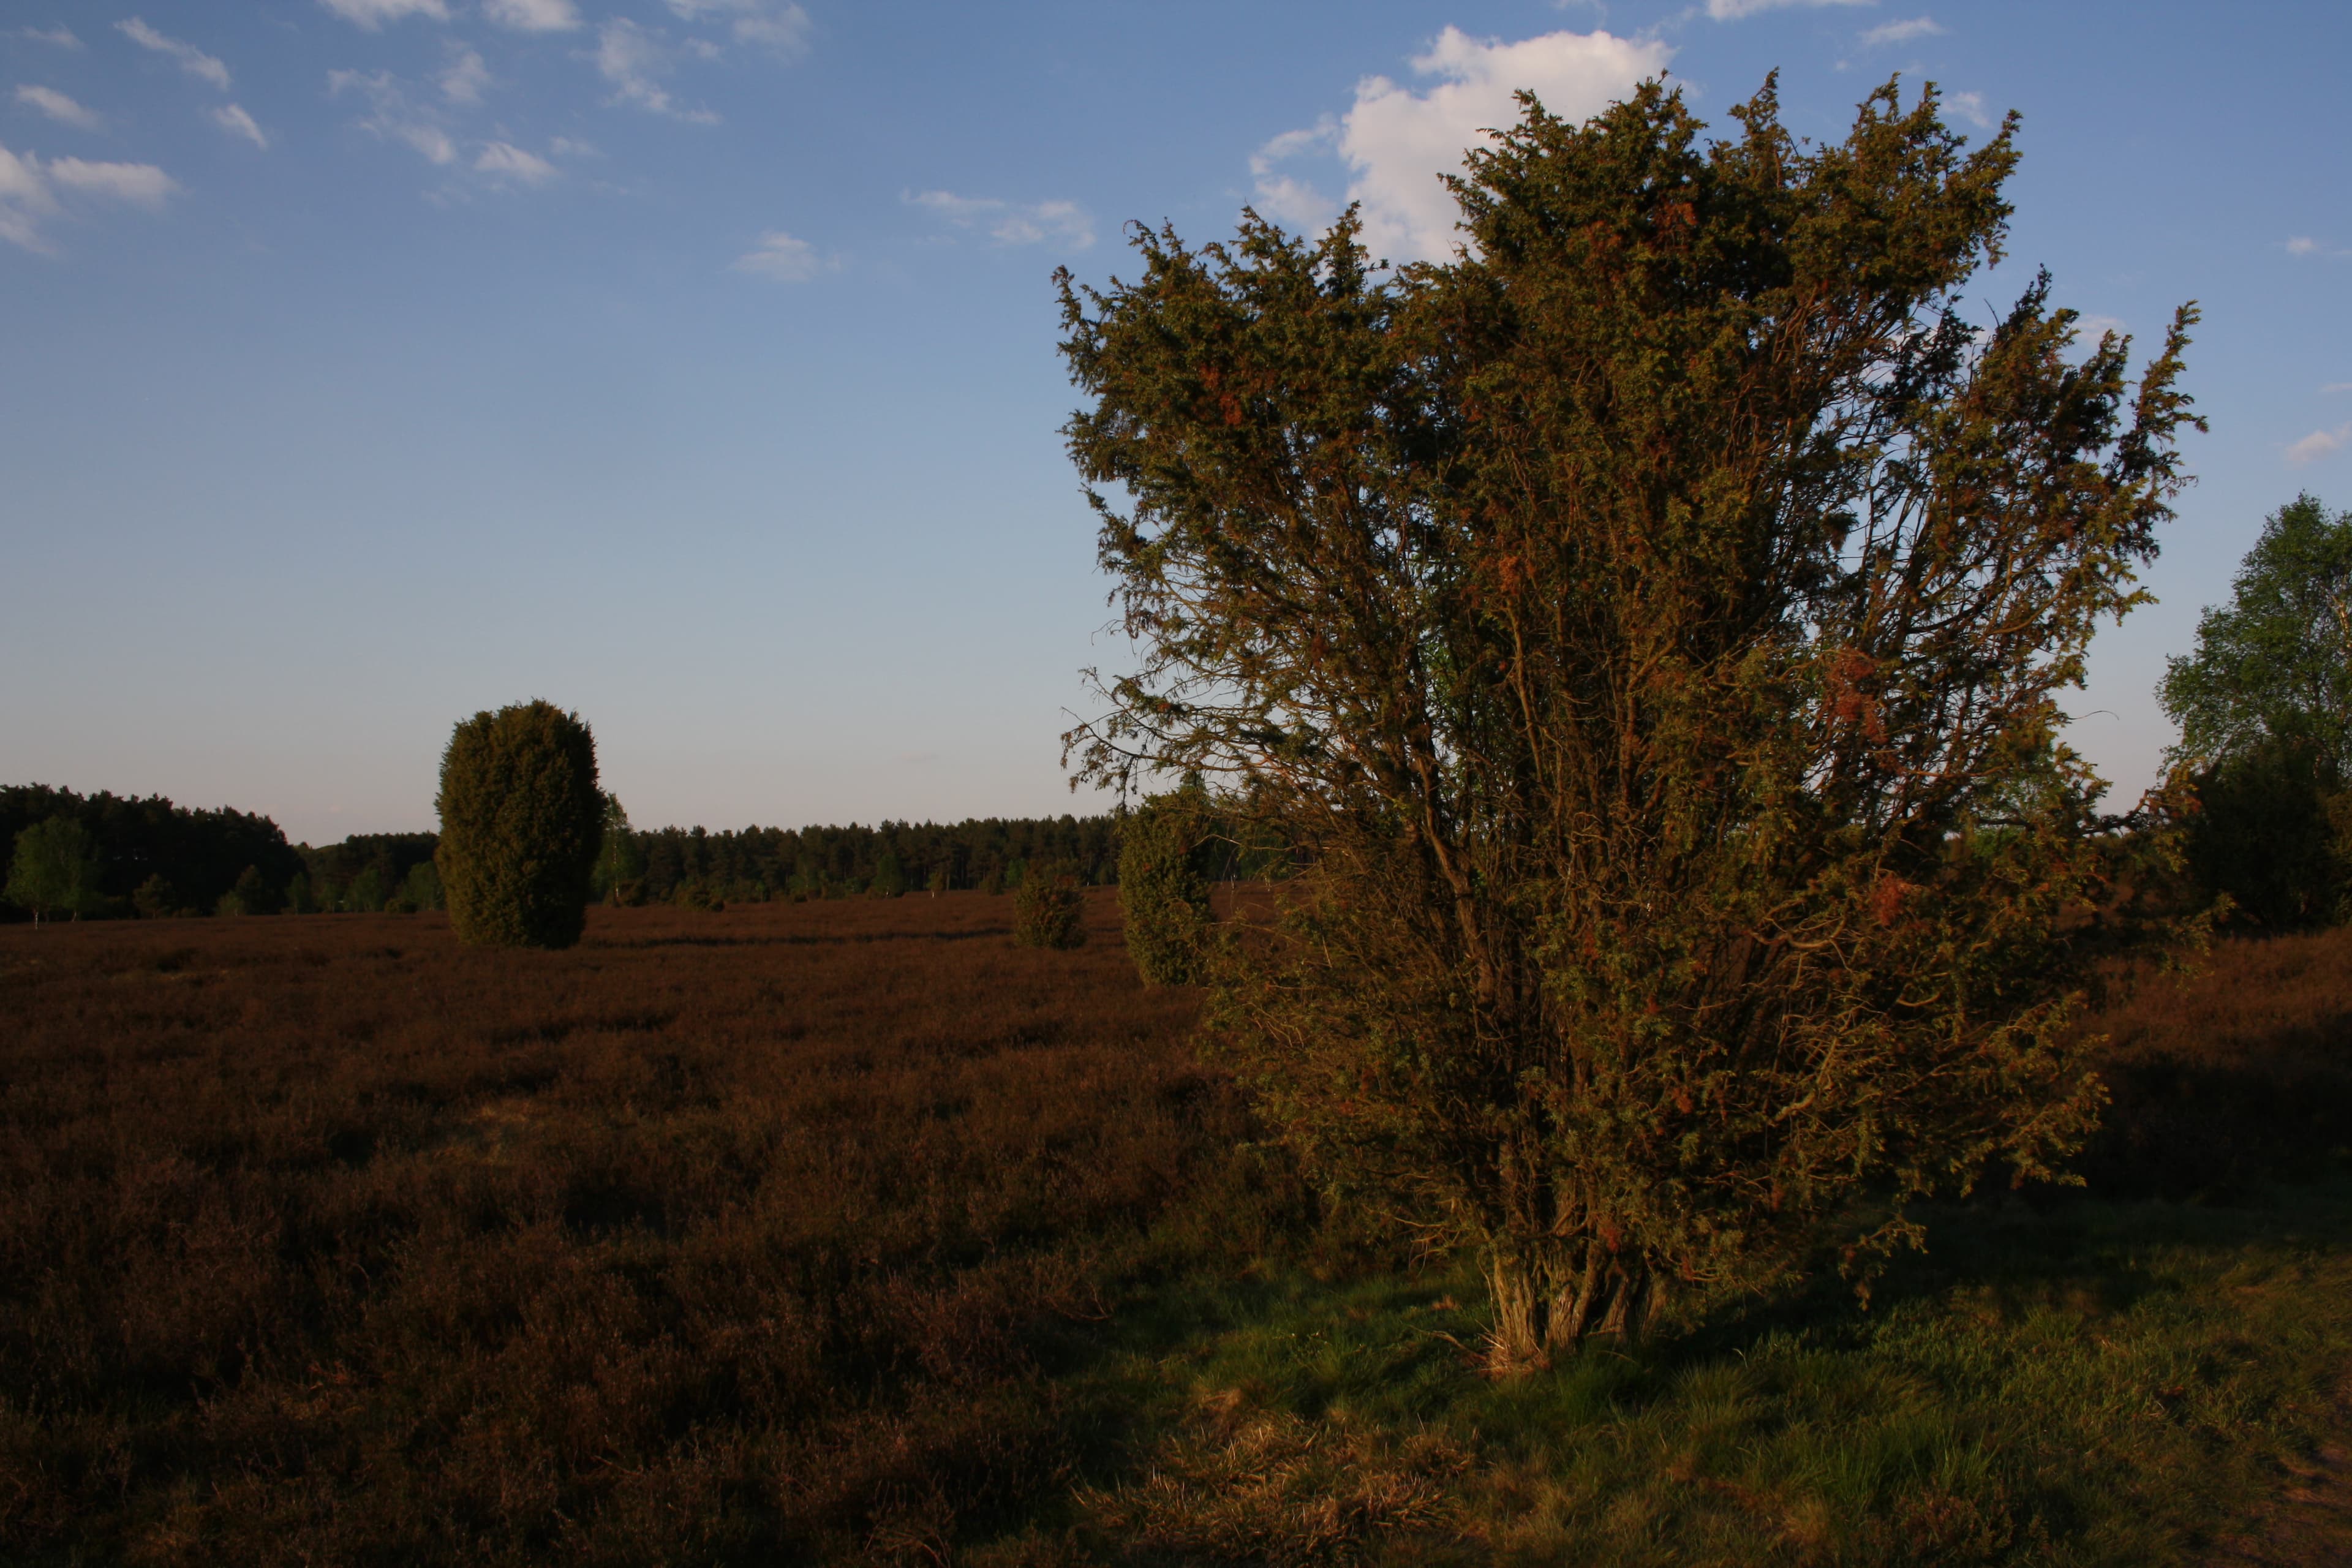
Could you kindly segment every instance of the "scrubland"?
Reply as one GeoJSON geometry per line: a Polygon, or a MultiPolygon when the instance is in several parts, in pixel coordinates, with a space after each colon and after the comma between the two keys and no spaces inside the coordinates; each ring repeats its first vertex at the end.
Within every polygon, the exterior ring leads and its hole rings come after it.
{"type": "Polygon", "coordinates": [[[1075,952],[1014,947],[1011,900],[971,894],[689,910],[596,910],[582,947],[557,953],[462,950],[437,916],[285,917],[0,930],[0,1559],[36,1563],[2185,1563],[2265,1522],[2262,1510],[2344,1426],[2339,1382],[2352,1366],[2352,933],[2225,944],[2200,979],[2150,982],[2106,1017],[2115,1114],[2080,1165],[2089,1187],[1981,1194],[1930,1212],[1928,1252],[1896,1261],[1864,1304],[1831,1276],[1512,1383],[1481,1376],[1476,1281],[1457,1261],[1392,1253],[1363,1217],[1321,1206],[1190,1037],[1194,994],[1139,985],[1102,891],[1075,952]]]}

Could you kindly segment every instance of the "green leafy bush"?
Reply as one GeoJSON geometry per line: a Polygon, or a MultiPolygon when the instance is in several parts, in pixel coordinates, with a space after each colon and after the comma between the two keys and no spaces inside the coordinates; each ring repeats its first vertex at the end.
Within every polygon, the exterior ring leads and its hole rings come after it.
{"type": "Polygon", "coordinates": [[[1083,888],[1075,868],[1064,863],[1047,865],[1033,864],[1024,869],[1015,898],[1014,940],[1024,945],[1059,950],[1075,949],[1085,944],[1083,888]]]}
{"type": "Polygon", "coordinates": [[[1124,826],[1119,861],[1119,893],[1128,947],[1146,984],[1191,984],[1201,978],[1202,950],[1209,921],[1211,884],[1205,792],[1194,786],[1149,798],[1124,826]]]}
{"type": "Polygon", "coordinates": [[[465,942],[489,946],[562,948],[576,944],[583,930],[590,879],[601,840],[605,801],[599,791],[593,733],[575,715],[538,700],[477,714],[457,725],[444,756],[438,806],[442,830],[435,858],[455,933],[465,942]]]}

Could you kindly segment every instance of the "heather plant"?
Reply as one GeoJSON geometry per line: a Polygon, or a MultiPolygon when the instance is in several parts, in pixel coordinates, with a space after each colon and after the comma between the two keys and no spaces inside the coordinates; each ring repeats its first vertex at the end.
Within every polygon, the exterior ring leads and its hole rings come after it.
{"type": "Polygon", "coordinates": [[[575,715],[538,700],[477,714],[457,725],[444,756],[438,806],[442,826],[435,858],[453,930],[462,942],[488,946],[562,948],[577,943],[584,926],[589,883],[602,838],[605,802],[598,789],[593,734],[575,715]]]}
{"type": "Polygon", "coordinates": [[[1597,1331],[1633,1334],[1670,1291],[1688,1305],[1783,1278],[1826,1243],[1853,1261],[1918,1235],[1906,1205],[2002,1168],[2016,1181],[2044,1173],[2095,1122],[2099,1094],[2079,1025],[2107,899],[2099,781],[2062,736],[2094,626],[2145,601],[2134,584],[2179,489],[2186,306],[2133,385],[2128,339],[2084,342],[2042,276],[1998,320],[1969,320],[1969,280],[2003,252],[2015,122],[1973,150],[1942,122],[1932,89],[1906,107],[1893,83],[1870,95],[1843,142],[1802,144],[1782,129],[1769,85],[1710,143],[1677,93],[1653,82],[1581,127],[1525,107],[1454,182],[1465,244],[1448,263],[1379,268],[1351,213],[1313,243],[1248,213],[1234,243],[1189,249],[1172,230],[1135,232],[1140,279],[1063,290],[1068,363],[1089,402],[1066,426],[1139,666],[1099,685],[1106,711],[1067,737],[1081,777],[1120,784],[1142,770],[1203,773],[1253,835],[1298,847],[1304,868],[1276,895],[1283,916],[1219,947],[1213,1027],[1266,1114],[1333,1187],[1429,1242],[1474,1247],[1493,1294],[1496,1370],[1529,1368],[1597,1331]]]}
{"type": "Polygon", "coordinates": [[[1034,862],[1024,868],[1015,894],[1014,939],[1021,945],[1056,950],[1075,949],[1085,944],[1083,885],[1075,868],[1066,863],[1034,862]]]}
{"type": "Polygon", "coordinates": [[[1155,985],[1188,984],[1199,980],[1209,922],[1212,857],[1206,792],[1195,785],[1147,798],[1124,825],[1118,865],[1119,895],[1128,947],[1145,983],[1155,985]]]}

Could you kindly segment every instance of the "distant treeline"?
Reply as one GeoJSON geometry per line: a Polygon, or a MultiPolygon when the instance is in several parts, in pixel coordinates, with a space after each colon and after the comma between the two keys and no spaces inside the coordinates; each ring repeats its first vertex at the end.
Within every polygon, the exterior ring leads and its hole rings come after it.
{"type": "MultiPolygon", "coordinates": [[[[59,816],[80,823],[93,840],[98,858],[97,907],[82,911],[92,915],[212,913],[243,884],[282,891],[307,868],[304,858],[268,817],[228,809],[190,810],[162,797],[122,797],[103,791],[85,797],[65,789],[36,784],[0,787],[0,846],[14,847],[24,829],[59,816]]],[[[10,906],[0,906],[0,919],[30,918],[10,906]]]]}
{"type": "MultiPolygon", "coordinates": [[[[791,899],[898,895],[926,890],[1003,890],[1017,887],[1031,867],[1066,863],[1089,885],[1116,882],[1121,819],[1115,815],[913,824],[728,830],[632,828],[614,805],[596,872],[595,896],[625,902],[737,903],[791,899]]],[[[439,907],[433,833],[358,835],[328,846],[291,845],[269,817],[226,809],[191,810],[161,796],[89,795],[38,784],[0,787],[0,855],[27,827],[60,816],[81,823],[97,847],[99,900],[80,913],[92,918],[236,913],[399,911],[439,907]]],[[[1277,868],[1285,856],[1234,853],[1223,858],[1222,875],[1260,877],[1277,868]]],[[[24,911],[0,902],[0,921],[28,918],[24,911]]]]}
{"type": "Polygon", "coordinates": [[[733,903],[774,899],[897,894],[918,890],[999,889],[1017,886],[1028,867],[1047,862],[1068,862],[1089,885],[1116,881],[1119,827],[1115,816],[1065,816],[1035,819],[972,819],[951,825],[883,822],[877,826],[814,826],[795,830],[755,826],[716,833],[675,827],[611,836],[597,878],[600,896],[641,881],[643,897],[662,902],[703,892],[733,903]]]}

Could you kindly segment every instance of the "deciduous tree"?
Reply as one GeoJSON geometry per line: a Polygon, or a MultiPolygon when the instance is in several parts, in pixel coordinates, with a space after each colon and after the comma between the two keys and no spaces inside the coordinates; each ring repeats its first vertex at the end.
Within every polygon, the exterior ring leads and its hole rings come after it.
{"type": "Polygon", "coordinates": [[[77,819],[60,815],[26,827],[16,835],[8,876],[0,894],[33,913],[37,928],[45,917],[61,911],[76,918],[97,910],[100,902],[100,860],[95,839],[77,819]]]}
{"type": "Polygon", "coordinates": [[[2352,512],[2330,513],[2307,492],[2273,514],[2236,574],[2231,602],[2203,613],[2195,653],[2169,659],[2158,698],[2182,731],[2174,758],[2191,771],[2199,805],[2188,835],[2189,863],[2205,887],[2230,896],[2247,915],[2273,928],[2339,921],[2352,914],[2352,512]]]}
{"type": "Polygon", "coordinates": [[[1654,83],[1581,127],[1526,109],[1454,184],[1467,232],[1454,261],[1383,271],[1360,247],[1352,214],[1313,244],[1248,214],[1235,243],[1189,249],[1171,230],[1134,235],[1142,276],[1097,292],[1063,278],[1067,360],[1088,401],[1066,430],[1100,517],[1099,550],[1140,662],[1101,686],[1106,712],[1068,737],[1083,777],[1202,769],[1230,809],[1306,855],[1279,924],[1231,944],[1213,1017],[1265,1110],[1332,1181],[1432,1236],[1483,1248],[1496,1304],[1496,1363],[1526,1366],[1597,1330],[1635,1331],[1663,1293],[1745,1289],[1783,1273],[1873,1196],[1857,1247],[1909,1236],[1903,1201],[1973,1183],[1989,1163],[2041,1174],[2094,1119],[2099,1094],[2074,1026],[2092,966],[2085,917],[2100,896],[2099,783],[2061,734],[2095,625],[2129,610],[2177,487],[2186,307],[2134,386],[2124,337],[2084,343],[2042,279],[1997,321],[1969,321],[1963,289],[2004,243],[2014,125],[1971,150],[1940,121],[1932,89],[1906,107],[1891,83],[1868,99],[1842,143],[1801,145],[1781,128],[1771,88],[1734,111],[1738,133],[1709,143],[1678,95],[1654,83]]]}

